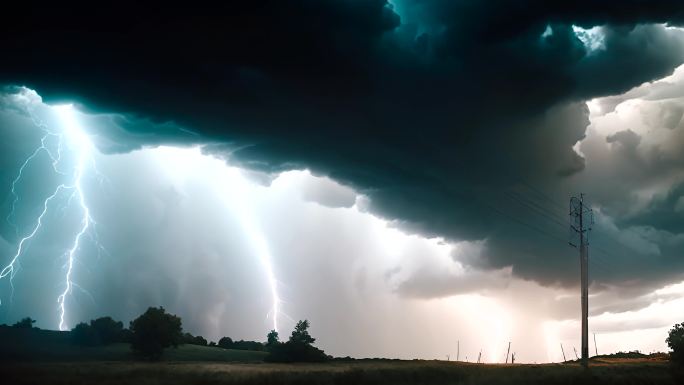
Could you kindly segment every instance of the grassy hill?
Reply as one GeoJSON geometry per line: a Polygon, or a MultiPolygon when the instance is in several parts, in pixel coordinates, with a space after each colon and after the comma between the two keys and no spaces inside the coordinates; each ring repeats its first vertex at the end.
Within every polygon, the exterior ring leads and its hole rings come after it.
{"type": "MultiPolygon", "coordinates": [[[[0,360],[7,361],[126,361],[135,359],[131,352],[130,345],[121,343],[94,347],[82,347],[72,344],[68,332],[34,329],[0,328],[0,360]]],[[[165,350],[162,360],[167,361],[205,361],[228,362],[262,362],[267,353],[254,351],[234,350],[195,345],[182,345],[177,348],[172,348],[165,350]]]]}

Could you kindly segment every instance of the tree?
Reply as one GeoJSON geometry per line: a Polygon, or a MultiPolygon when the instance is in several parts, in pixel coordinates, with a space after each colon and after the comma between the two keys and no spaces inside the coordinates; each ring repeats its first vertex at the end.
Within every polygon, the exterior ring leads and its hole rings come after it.
{"type": "Polygon", "coordinates": [[[227,337],[222,337],[218,342],[218,346],[225,349],[231,349],[233,344],[233,340],[229,337],[225,336],[227,337]]]}
{"type": "Polygon", "coordinates": [[[76,325],[71,331],[71,337],[73,342],[78,345],[83,346],[95,346],[101,343],[100,337],[96,331],[92,326],[82,322],[76,325]]]}
{"type": "Polygon", "coordinates": [[[267,341],[266,346],[269,349],[279,344],[279,336],[277,331],[276,330],[272,330],[268,333],[267,337],[267,341]]]}
{"type": "Polygon", "coordinates": [[[299,321],[296,325],[290,337],[289,341],[296,343],[307,345],[311,345],[315,342],[315,338],[311,337],[308,332],[309,324],[308,320],[299,321]]]}
{"type": "Polygon", "coordinates": [[[146,312],[130,323],[131,337],[132,337],[131,346],[134,351],[144,357],[155,360],[160,358],[164,349],[171,346],[176,347],[181,343],[182,336],[182,323],[180,318],[174,315],[166,313],[163,307],[156,308],[150,307],[146,312]]]}
{"type": "Polygon", "coordinates": [[[119,321],[115,321],[109,316],[95,319],[90,321],[90,325],[97,334],[102,344],[109,344],[117,342],[123,342],[123,323],[119,321]]]}
{"type": "Polygon", "coordinates": [[[204,337],[200,336],[193,336],[193,335],[189,333],[185,333],[182,337],[182,339],[181,343],[186,344],[198,345],[203,346],[207,346],[207,341],[204,337]]]}
{"type": "Polygon", "coordinates": [[[672,361],[677,363],[684,364],[684,323],[679,324],[675,324],[669,332],[667,337],[666,342],[668,346],[672,351],[670,355],[672,361]]]}
{"type": "Polygon", "coordinates": [[[13,327],[17,328],[28,329],[33,328],[33,325],[36,321],[29,317],[26,317],[14,324],[13,327]]]}
{"type": "Polygon", "coordinates": [[[316,341],[308,332],[309,322],[305,320],[298,322],[288,341],[284,343],[277,342],[277,333],[271,331],[268,336],[269,342],[276,342],[270,345],[269,349],[270,353],[266,358],[266,361],[275,362],[320,362],[325,361],[329,358],[323,351],[311,345],[316,341]]]}
{"type": "Polygon", "coordinates": [[[234,341],[229,337],[223,337],[218,341],[218,346],[224,349],[246,350],[251,351],[264,351],[264,344],[260,342],[254,341],[248,341],[244,340],[234,341]]]}

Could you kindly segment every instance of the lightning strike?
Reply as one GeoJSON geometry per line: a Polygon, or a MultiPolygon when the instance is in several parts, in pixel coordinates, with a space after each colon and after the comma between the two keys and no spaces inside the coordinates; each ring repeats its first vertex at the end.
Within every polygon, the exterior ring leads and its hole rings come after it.
{"type": "MultiPolygon", "coordinates": [[[[7,220],[19,232],[14,220],[17,205],[20,200],[16,188],[23,178],[25,169],[43,152],[49,156],[52,164],[52,170],[59,175],[71,177],[69,182],[62,183],[55,188],[54,192],[44,200],[42,210],[30,232],[19,241],[16,251],[10,261],[0,272],[0,280],[9,276],[12,298],[14,294],[13,279],[19,267],[19,261],[27,246],[29,241],[35,237],[45,225],[45,219],[56,199],[61,198],[64,192],[70,191],[66,200],[65,208],[69,206],[75,199],[82,214],[78,230],[69,249],[64,254],[66,259],[65,266],[64,289],[57,298],[59,313],[59,330],[67,330],[67,312],[66,299],[75,285],[72,281],[74,262],[83,238],[87,234],[94,222],[90,214],[90,210],[86,202],[83,186],[83,179],[87,164],[92,161],[91,151],[92,145],[88,137],[80,128],[71,105],[52,107],[59,117],[63,126],[63,133],[56,133],[48,130],[43,124],[38,122],[33,114],[29,111],[34,121],[45,133],[41,139],[40,144],[23,163],[11,185],[11,194],[13,198],[7,220]],[[70,173],[59,169],[62,165],[62,151],[65,140],[75,153],[75,163],[70,173]],[[56,150],[50,148],[48,141],[51,137],[57,139],[56,150]]],[[[102,247],[96,241],[97,247],[102,247]]]]}
{"type": "Polygon", "coordinates": [[[248,183],[244,178],[237,170],[228,168],[226,174],[224,187],[228,196],[235,214],[240,220],[240,222],[253,248],[255,253],[264,267],[272,299],[272,305],[270,313],[273,325],[273,330],[278,331],[278,321],[281,311],[280,309],[282,301],[278,292],[278,281],[276,277],[272,261],[272,256],[266,238],[257,223],[252,212],[250,212],[246,205],[241,203],[235,204],[235,202],[248,202],[250,199],[250,193],[246,189],[248,183]]]}
{"type": "Polygon", "coordinates": [[[263,233],[256,228],[251,221],[243,217],[243,225],[260,260],[264,267],[271,292],[272,304],[271,314],[273,322],[273,329],[278,331],[278,322],[281,300],[278,293],[278,282],[275,276],[270,251],[263,233]]]}
{"type": "Polygon", "coordinates": [[[13,199],[10,207],[10,211],[7,217],[7,222],[11,224],[18,233],[18,229],[14,219],[16,206],[19,201],[19,196],[16,191],[17,184],[23,179],[25,169],[33,162],[36,157],[42,153],[46,153],[51,159],[53,171],[59,174],[65,174],[58,170],[58,164],[61,159],[61,135],[51,132],[44,128],[43,127],[44,135],[41,139],[41,144],[24,162],[20,168],[17,175],[12,181],[10,193],[13,199]],[[47,142],[50,137],[56,137],[58,140],[58,144],[57,155],[55,156],[49,147],[47,142]]]}
{"type": "Polygon", "coordinates": [[[267,317],[272,319],[272,328],[278,332],[279,320],[283,317],[290,319],[282,310],[283,301],[279,293],[279,282],[276,277],[272,254],[269,247],[268,242],[251,208],[252,196],[254,192],[249,189],[251,184],[241,173],[237,168],[227,166],[223,160],[202,154],[200,148],[184,149],[169,147],[160,147],[155,150],[163,165],[173,171],[174,178],[182,178],[190,174],[194,174],[200,170],[218,181],[216,187],[220,189],[232,214],[236,217],[241,225],[254,253],[263,266],[272,302],[267,317]]]}

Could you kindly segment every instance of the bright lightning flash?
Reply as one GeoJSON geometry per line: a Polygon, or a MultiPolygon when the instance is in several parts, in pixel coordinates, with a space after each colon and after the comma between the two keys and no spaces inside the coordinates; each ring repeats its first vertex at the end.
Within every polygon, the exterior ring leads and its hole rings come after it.
{"type": "Polygon", "coordinates": [[[154,150],[162,165],[168,170],[173,170],[170,174],[175,178],[185,178],[189,175],[196,176],[200,174],[208,179],[217,181],[215,186],[226,199],[226,203],[234,216],[238,219],[253,250],[264,268],[272,301],[271,309],[268,315],[272,320],[273,329],[278,331],[280,316],[290,319],[282,310],[283,301],[278,291],[279,282],[276,277],[272,255],[266,238],[252,210],[253,185],[244,177],[239,169],[227,166],[225,161],[203,154],[198,147],[186,149],[170,147],[160,147],[154,150]]]}
{"type": "Polygon", "coordinates": [[[58,133],[47,130],[43,124],[38,124],[45,132],[40,145],[26,160],[22,165],[11,186],[11,193],[14,198],[11,207],[10,213],[7,219],[13,226],[17,227],[13,220],[16,206],[19,201],[19,196],[16,192],[16,185],[22,181],[24,171],[37,157],[41,152],[45,152],[51,159],[54,172],[67,177],[68,181],[57,186],[52,194],[47,197],[43,203],[41,212],[30,231],[19,242],[15,253],[8,264],[0,272],[0,279],[9,277],[12,293],[14,289],[12,281],[19,267],[19,260],[29,243],[39,232],[44,226],[46,215],[54,205],[53,201],[65,198],[67,207],[71,202],[76,201],[81,213],[80,226],[69,249],[64,254],[66,258],[65,267],[64,289],[57,299],[59,310],[59,330],[67,330],[66,315],[66,301],[74,285],[73,276],[74,261],[83,238],[94,223],[87,205],[83,188],[83,179],[87,166],[93,161],[92,154],[93,145],[79,125],[73,106],[68,105],[52,107],[58,116],[63,128],[62,132],[58,133]],[[66,165],[62,157],[62,151],[65,147],[73,151],[74,165],[66,165]],[[50,147],[48,141],[52,138],[58,139],[56,154],[50,147]],[[61,168],[69,166],[66,171],[61,168]]]}

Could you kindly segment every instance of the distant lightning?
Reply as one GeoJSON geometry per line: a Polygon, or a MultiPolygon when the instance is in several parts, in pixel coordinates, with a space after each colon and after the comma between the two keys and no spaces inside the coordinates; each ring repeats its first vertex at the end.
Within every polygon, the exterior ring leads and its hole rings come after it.
{"type": "Polygon", "coordinates": [[[226,172],[225,181],[225,186],[227,195],[230,199],[234,213],[239,220],[253,248],[255,253],[264,267],[269,287],[271,293],[272,303],[270,314],[272,318],[273,330],[278,331],[278,321],[281,314],[281,307],[282,301],[278,292],[278,281],[275,274],[271,252],[267,240],[255,219],[254,215],[249,209],[245,202],[249,202],[251,193],[246,189],[249,184],[236,169],[224,168],[226,172]]]}
{"type": "MultiPolygon", "coordinates": [[[[51,158],[53,171],[63,176],[71,176],[71,180],[56,187],[53,193],[44,200],[42,210],[30,232],[20,240],[15,253],[8,264],[0,272],[0,279],[9,277],[13,297],[14,291],[13,279],[18,269],[19,259],[27,247],[27,243],[35,237],[44,225],[44,220],[55,200],[62,197],[65,192],[70,192],[66,198],[66,206],[70,205],[72,201],[76,200],[82,213],[80,226],[69,249],[64,254],[66,258],[65,268],[64,289],[57,299],[59,310],[59,330],[67,330],[66,318],[67,314],[66,301],[68,296],[75,285],[72,281],[74,262],[83,238],[94,223],[87,205],[83,188],[83,179],[86,167],[92,159],[92,144],[87,136],[80,128],[76,119],[74,110],[71,105],[51,107],[57,114],[63,126],[63,132],[58,134],[47,130],[43,124],[36,123],[46,134],[41,138],[40,144],[23,163],[11,185],[11,194],[13,199],[7,221],[19,231],[13,220],[16,214],[16,206],[19,201],[19,195],[16,188],[23,178],[25,169],[37,158],[40,153],[44,152],[51,158]],[[70,172],[65,172],[59,169],[63,166],[62,157],[62,149],[65,141],[74,152],[75,162],[70,172]],[[49,147],[47,140],[52,137],[58,139],[56,155],[49,147]]],[[[38,122],[33,115],[34,122],[38,122]]]]}
{"type": "Polygon", "coordinates": [[[270,291],[272,300],[270,315],[272,319],[273,330],[278,331],[278,321],[281,314],[281,307],[282,301],[278,292],[278,281],[276,277],[270,249],[267,240],[256,221],[253,213],[249,210],[249,206],[243,203],[250,201],[250,192],[246,190],[249,184],[237,170],[228,168],[221,164],[225,173],[224,185],[234,213],[239,220],[254,251],[264,268],[270,291]]]}
{"type": "Polygon", "coordinates": [[[279,293],[279,282],[276,276],[272,254],[267,239],[258,222],[252,207],[254,192],[251,188],[252,184],[245,178],[239,169],[227,166],[224,161],[201,153],[200,147],[185,149],[170,147],[159,147],[155,152],[164,166],[172,171],[173,177],[182,180],[190,175],[196,176],[199,174],[217,182],[215,186],[226,199],[226,203],[233,215],[239,222],[254,253],[263,266],[272,302],[267,318],[271,319],[273,329],[278,331],[281,317],[291,320],[282,310],[283,300],[279,293]]]}
{"type": "Polygon", "coordinates": [[[273,330],[278,331],[278,322],[281,300],[278,293],[278,283],[273,268],[271,254],[266,240],[262,232],[257,229],[252,221],[243,216],[242,219],[242,224],[259,258],[265,269],[272,299],[272,307],[271,312],[273,323],[273,330]]]}

